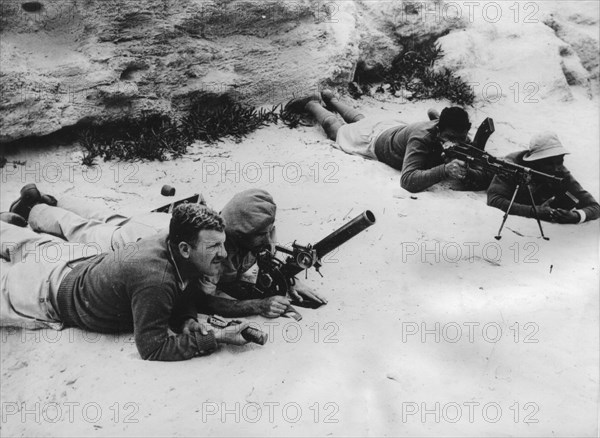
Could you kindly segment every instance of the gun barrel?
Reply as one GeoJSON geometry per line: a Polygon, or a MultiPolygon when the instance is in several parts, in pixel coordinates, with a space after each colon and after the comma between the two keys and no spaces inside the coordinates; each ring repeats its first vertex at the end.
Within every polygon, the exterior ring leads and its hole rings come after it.
{"type": "Polygon", "coordinates": [[[370,210],[366,210],[351,221],[347,223],[318,242],[313,247],[317,254],[318,258],[321,258],[333,250],[349,240],[367,228],[374,224],[376,220],[374,215],[370,210]]]}
{"type": "Polygon", "coordinates": [[[563,182],[563,178],[541,172],[527,168],[525,169],[529,169],[529,174],[530,172],[531,176],[555,184],[560,184],[563,182]]]}
{"type": "Polygon", "coordinates": [[[527,181],[530,179],[547,182],[554,184],[562,184],[563,178],[541,172],[494,156],[469,144],[460,142],[444,149],[445,156],[449,158],[462,160],[471,165],[508,178],[515,178],[527,181]]]}
{"type": "Polygon", "coordinates": [[[498,164],[506,170],[511,173],[516,177],[526,177],[555,184],[560,184],[563,182],[563,178],[537,171],[528,167],[523,166],[500,159],[494,157],[493,161],[498,164]]]}
{"type": "MultiPolygon", "coordinates": [[[[324,238],[314,245],[312,248],[316,253],[317,258],[320,259],[330,252],[355,236],[367,228],[375,223],[375,216],[370,210],[366,210],[355,218],[324,238]]],[[[282,268],[282,272],[289,277],[293,277],[305,269],[297,264],[291,256],[282,268]]]]}

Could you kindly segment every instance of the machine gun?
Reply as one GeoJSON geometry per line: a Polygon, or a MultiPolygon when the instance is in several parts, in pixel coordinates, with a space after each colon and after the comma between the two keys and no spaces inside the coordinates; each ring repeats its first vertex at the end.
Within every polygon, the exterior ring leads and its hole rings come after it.
{"type": "MultiPolygon", "coordinates": [[[[275,253],[265,249],[258,254],[257,261],[259,271],[256,284],[254,290],[263,296],[286,295],[295,284],[296,275],[313,267],[321,275],[320,271],[323,257],[344,243],[375,223],[375,215],[368,209],[350,221],[315,244],[303,246],[294,242],[291,249],[277,245],[275,253]],[[277,251],[289,255],[284,262],[275,256],[277,251]]],[[[310,308],[319,308],[321,303],[306,298],[301,302],[293,302],[293,304],[310,308]]]]}
{"type": "Polygon", "coordinates": [[[446,142],[443,146],[443,155],[450,159],[457,159],[465,162],[468,166],[490,172],[503,178],[512,181],[517,185],[508,208],[504,216],[498,234],[494,237],[499,241],[501,238],[501,232],[505,224],[518,192],[522,186],[526,186],[529,194],[530,201],[534,211],[534,215],[538,224],[542,238],[548,240],[544,235],[541,223],[535,207],[535,203],[531,189],[531,184],[533,181],[558,185],[562,185],[563,179],[555,176],[544,173],[501,159],[495,157],[487,152],[483,149],[471,144],[460,142],[446,142]]]}
{"type": "Polygon", "coordinates": [[[471,167],[484,170],[521,184],[529,184],[533,181],[544,183],[561,184],[563,179],[552,175],[537,171],[527,167],[516,164],[506,160],[497,158],[494,156],[467,143],[446,142],[443,146],[445,156],[451,159],[457,159],[463,161],[471,167]]]}

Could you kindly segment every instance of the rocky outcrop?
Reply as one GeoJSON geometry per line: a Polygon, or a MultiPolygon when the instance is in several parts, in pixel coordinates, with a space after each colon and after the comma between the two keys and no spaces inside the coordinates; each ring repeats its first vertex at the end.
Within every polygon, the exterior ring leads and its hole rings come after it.
{"type": "Polygon", "coordinates": [[[390,64],[403,45],[438,37],[446,55],[436,65],[456,72],[472,83],[478,100],[493,103],[497,98],[533,99],[557,96],[565,100],[571,97],[570,87],[598,81],[598,39],[590,30],[597,29],[598,19],[576,4],[571,12],[539,12],[535,22],[527,22],[531,15],[521,10],[521,19],[513,23],[513,4],[503,3],[501,18],[496,21],[491,10],[462,11],[456,2],[430,1],[357,1],[324,2],[317,0],[274,1],[232,0],[52,0],[3,2],[0,17],[0,143],[49,134],[81,122],[104,122],[148,112],[176,113],[186,108],[191,100],[200,100],[209,105],[213,95],[230,94],[240,101],[256,105],[270,105],[286,101],[293,96],[312,92],[323,86],[344,85],[353,79],[357,64],[373,71],[390,64]],[[472,15],[483,13],[491,16],[474,20],[472,15]]]}
{"type": "Polygon", "coordinates": [[[598,83],[598,37],[579,28],[584,27],[597,29],[597,17],[583,5],[574,5],[575,11],[567,18],[539,8],[555,6],[554,2],[542,3],[527,3],[516,8],[514,4],[506,3],[497,11],[488,12],[487,18],[470,24],[465,30],[449,34],[439,40],[446,55],[436,64],[437,68],[446,68],[452,70],[472,84],[477,100],[481,103],[496,103],[502,99],[519,103],[537,103],[540,99],[553,98],[568,100],[573,97],[571,86],[584,86],[591,96],[594,83],[598,83]],[[576,27],[575,21],[581,25],[576,27]]]}
{"type": "Polygon", "coordinates": [[[457,22],[421,20],[427,9],[440,7],[441,1],[415,2],[381,2],[359,1],[327,2],[316,0],[277,1],[227,0],[141,0],[134,2],[119,0],[41,0],[27,3],[13,2],[6,4],[0,21],[2,74],[0,78],[1,142],[48,134],[83,121],[103,122],[148,111],[164,113],[175,112],[185,108],[190,101],[227,93],[240,101],[256,105],[274,104],[286,101],[293,96],[315,91],[322,85],[332,86],[343,85],[352,80],[357,63],[361,60],[370,65],[388,65],[399,50],[400,39],[443,34],[456,27],[457,22]]]}
{"type": "Polygon", "coordinates": [[[61,1],[4,2],[1,23],[1,141],[5,142],[28,136],[47,134],[84,120],[104,121],[148,110],[162,112],[177,110],[194,97],[201,98],[203,94],[234,93],[238,100],[255,104],[274,104],[314,89],[324,82],[336,84],[350,79],[358,54],[354,5],[351,1],[331,4],[307,0],[289,2],[267,1],[142,0],[135,2],[119,0],[61,1]]]}
{"type": "Polygon", "coordinates": [[[598,15],[588,14],[584,15],[580,12],[573,12],[569,14],[554,12],[547,15],[544,19],[544,23],[553,30],[558,38],[564,42],[561,52],[563,59],[563,70],[570,85],[585,85],[589,82],[597,89],[600,78],[600,47],[598,35],[598,15]]]}

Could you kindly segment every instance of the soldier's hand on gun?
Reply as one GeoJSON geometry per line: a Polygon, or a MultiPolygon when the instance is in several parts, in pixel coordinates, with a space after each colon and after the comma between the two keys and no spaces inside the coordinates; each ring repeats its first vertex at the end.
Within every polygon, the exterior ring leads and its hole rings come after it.
{"type": "Polygon", "coordinates": [[[579,214],[574,211],[570,211],[563,209],[558,208],[558,209],[553,210],[553,221],[562,224],[574,224],[579,223],[580,219],[579,214]]]}
{"type": "Polygon", "coordinates": [[[248,341],[242,336],[241,332],[250,326],[249,325],[248,321],[244,321],[239,324],[233,324],[223,328],[214,328],[214,332],[217,343],[221,343],[240,346],[248,343],[248,341]]]}
{"type": "Polygon", "coordinates": [[[466,163],[460,160],[455,159],[445,164],[445,172],[448,177],[454,179],[462,180],[462,179],[466,178],[467,174],[467,168],[466,163]]]}
{"type": "Polygon", "coordinates": [[[550,207],[550,203],[556,198],[552,197],[540,205],[535,207],[538,216],[540,220],[551,222],[555,221],[554,220],[555,214],[555,210],[550,207]]]}
{"type": "Polygon", "coordinates": [[[292,299],[296,300],[300,302],[304,301],[304,298],[318,302],[318,303],[327,304],[327,300],[323,297],[318,294],[310,287],[297,280],[296,283],[290,291],[289,293],[292,299]]]}
{"type": "Polygon", "coordinates": [[[183,325],[182,334],[191,334],[191,332],[199,332],[206,337],[209,331],[214,331],[214,328],[209,324],[205,322],[199,322],[194,319],[187,319],[183,325]]]}
{"type": "Polygon", "coordinates": [[[290,300],[286,297],[277,295],[268,298],[262,299],[259,306],[260,314],[262,316],[270,318],[275,318],[285,313],[288,308],[290,304],[290,300]]]}

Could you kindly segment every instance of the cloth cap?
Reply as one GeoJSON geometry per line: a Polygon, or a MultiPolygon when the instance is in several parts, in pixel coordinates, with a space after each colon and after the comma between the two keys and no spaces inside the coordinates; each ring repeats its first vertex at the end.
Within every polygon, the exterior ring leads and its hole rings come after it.
{"type": "Polygon", "coordinates": [[[535,161],[547,158],[564,155],[569,153],[562,145],[556,133],[550,132],[544,132],[534,135],[531,139],[528,152],[524,155],[523,160],[526,161],[535,161]]]}
{"type": "Polygon", "coordinates": [[[233,237],[239,240],[245,241],[253,236],[268,230],[275,223],[276,206],[271,195],[264,190],[256,189],[249,189],[236,194],[225,206],[221,212],[221,214],[226,223],[226,233],[228,239],[233,237]]]}

